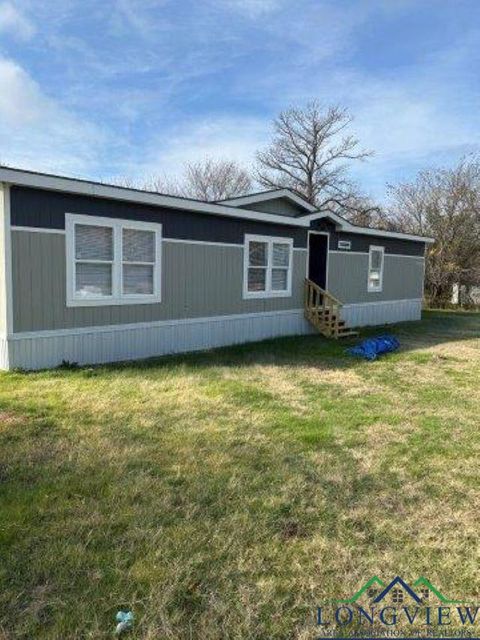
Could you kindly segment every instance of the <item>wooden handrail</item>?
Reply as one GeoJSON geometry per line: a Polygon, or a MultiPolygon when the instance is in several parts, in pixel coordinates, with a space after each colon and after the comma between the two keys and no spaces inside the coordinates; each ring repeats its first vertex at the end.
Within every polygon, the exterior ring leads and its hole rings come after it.
{"type": "MultiPolygon", "coordinates": [[[[314,292],[319,296],[327,298],[328,301],[334,305],[341,307],[344,304],[329,292],[323,289],[318,285],[312,281],[307,278],[305,280],[305,289],[308,294],[305,299],[306,306],[310,307],[313,305],[308,304],[309,300],[315,297],[311,294],[314,292]]],[[[322,307],[325,305],[321,305],[322,307]]]]}
{"type": "Polygon", "coordinates": [[[330,293],[322,288],[311,280],[307,278],[304,285],[305,297],[305,318],[321,333],[327,337],[332,337],[336,339],[340,337],[359,335],[348,328],[340,313],[343,303],[330,293]]]}

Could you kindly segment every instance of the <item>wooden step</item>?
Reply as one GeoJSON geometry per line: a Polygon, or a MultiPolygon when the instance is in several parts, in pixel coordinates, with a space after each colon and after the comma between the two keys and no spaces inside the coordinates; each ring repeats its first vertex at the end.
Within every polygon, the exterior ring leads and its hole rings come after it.
{"type": "Polygon", "coordinates": [[[337,334],[339,338],[351,337],[358,336],[359,334],[359,332],[354,330],[346,329],[345,331],[341,331],[337,334]]]}
{"type": "Polygon", "coordinates": [[[340,339],[338,338],[358,336],[358,332],[352,330],[346,326],[346,322],[340,318],[340,310],[342,306],[342,302],[310,280],[306,278],[305,283],[305,300],[304,313],[306,318],[320,333],[329,338],[340,339]]]}

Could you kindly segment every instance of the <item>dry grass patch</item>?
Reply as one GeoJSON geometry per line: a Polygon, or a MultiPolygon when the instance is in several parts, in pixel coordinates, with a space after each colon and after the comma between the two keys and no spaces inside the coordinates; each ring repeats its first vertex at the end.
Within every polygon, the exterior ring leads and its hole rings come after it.
{"type": "Polygon", "coordinates": [[[478,441],[478,408],[480,357],[475,317],[434,314],[424,324],[398,328],[403,351],[369,364],[344,356],[345,345],[311,337],[274,341],[221,351],[124,366],[0,376],[0,546],[0,629],[8,638],[49,640],[111,637],[116,609],[131,606],[137,617],[133,639],[169,638],[307,640],[319,635],[314,623],[315,607],[323,601],[350,595],[369,577],[376,574],[386,580],[398,574],[411,581],[424,574],[453,596],[466,597],[479,578],[475,507],[479,500],[478,441]]]}

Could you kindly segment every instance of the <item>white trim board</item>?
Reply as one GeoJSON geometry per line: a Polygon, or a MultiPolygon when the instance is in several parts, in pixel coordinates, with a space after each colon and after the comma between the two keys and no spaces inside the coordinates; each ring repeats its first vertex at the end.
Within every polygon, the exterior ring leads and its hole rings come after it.
{"type": "Polygon", "coordinates": [[[10,340],[31,339],[39,337],[53,337],[57,335],[70,335],[70,336],[95,333],[131,330],[136,329],[162,327],[193,324],[200,322],[222,322],[226,320],[249,319],[254,319],[260,317],[267,317],[271,318],[275,316],[294,313],[303,313],[303,309],[288,309],[286,310],[225,315],[163,320],[159,321],[109,325],[95,325],[87,327],[70,328],[66,329],[46,330],[27,332],[20,332],[8,335],[10,340]]]}
{"type": "Polygon", "coordinates": [[[28,232],[35,233],[45,233],[65,235],[67,230],[63,229],[48,228],[40,227],[15,226],[10,226],[12,231],[28,232]]]}
{"type": "Polygon", "coordinates": [[[6,335],[9,334],[13,325],[13,289],[12,268],[11,245],[11,234],[10,230],[11,214],[10,186],[5,184],[0,185],[0,223],[2,226],[1,235],[3,243],[3,268],[5,281],[4,286],[5,290],[4,307],[4,311],[5,315],[3,320],[6,335]]]}
{"type": "MultiPolygon", "coordinates": [[[[332,254],[349,255],[360,256],[364,256],[368,257],[370,252],[364,252],[344,250],[332,250],[328,252],[332,254]]],[[[420,260],[425,260],[425,256],[419,256],[404,254],[389,253],[385,252],[385,258],[389,257],[412,258],[420,260]]]]}
{"type": "MultiPolygon", "coordinates": [[[[243,249],[244,244],[238,243],[229,243],[212,241],[194,240],[178,238],[163,237],[163,242],[184,244],[201,245],[220,247],[230,247],[243,249]]],[[[14,231],[40,233],[47,233],[61,235],[65,235],[66,231],[63,229],[53,229],[41,227],[12,226],[10,230],[14,231]]],[[[307,251],[307,247],[297,247],[293,246],[293,251],[307,251]]]]}
{"type": "MultiPolygon", "coordinates": [[[[155,328],[179,325],[195,324],[199,322],[207,322],[220,323],[226,320],[253,319],[260,317],[265,317],[272,318],[279,315],[300,313],[304,313],[303,307],[284,310],[213,316],[162,320],[158,321],[109,325],[94,325],[86,327],[69,328],[49,330],[44,330],[24,332],[18,332],[7,336],[10,341],[29,339],[33,339],[39,337],[72,336],[94,333],[131,330],[146,328],[155,328]]],[[[361,307],[369,306],[370,307],[395,304],[396,303],[413,302],[422,303],[422,298],[415,298],[413,299],[402,299],[370,302],[352,303],[347,303],[343,304],[342,308],[361,307]]]]}
{"type": "Polygon", "coordinates": [[[376,306],[389,305],[398,303],[413,302],[418,303],[418,302],[422,303],[423,302],[422,298],[411,298],[413,299],[407,298],[409,299],[397,299],[378,301],[370,302],[348,303],[343,304],[341,308],[349,308],[369,306],[372,307],[376,306]]]}
{"type": "Polygon", "coordinates": [[[276,189],[258,193],[250,194],[243,196],[236,197],[223,200],[217,202],[231,205],[232,206],[238,207],[242,205],[253,204],[260,202],[263,202],[275,199],[284,198],[300,206],[308,211],[313,212],[317,209],[307,201],[289,189],[285,188],[283,189],[276,189]]]}

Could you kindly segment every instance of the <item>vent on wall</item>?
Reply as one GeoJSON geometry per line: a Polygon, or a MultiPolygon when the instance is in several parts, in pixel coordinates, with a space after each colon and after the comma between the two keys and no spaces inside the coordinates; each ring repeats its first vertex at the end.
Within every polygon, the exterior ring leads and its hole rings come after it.
{"type": "Polygon", "coordinates": [[[339,240],[338,243],[338,249],[345,250],[350,250],[351,248],[351,241],[339,240]]]}

